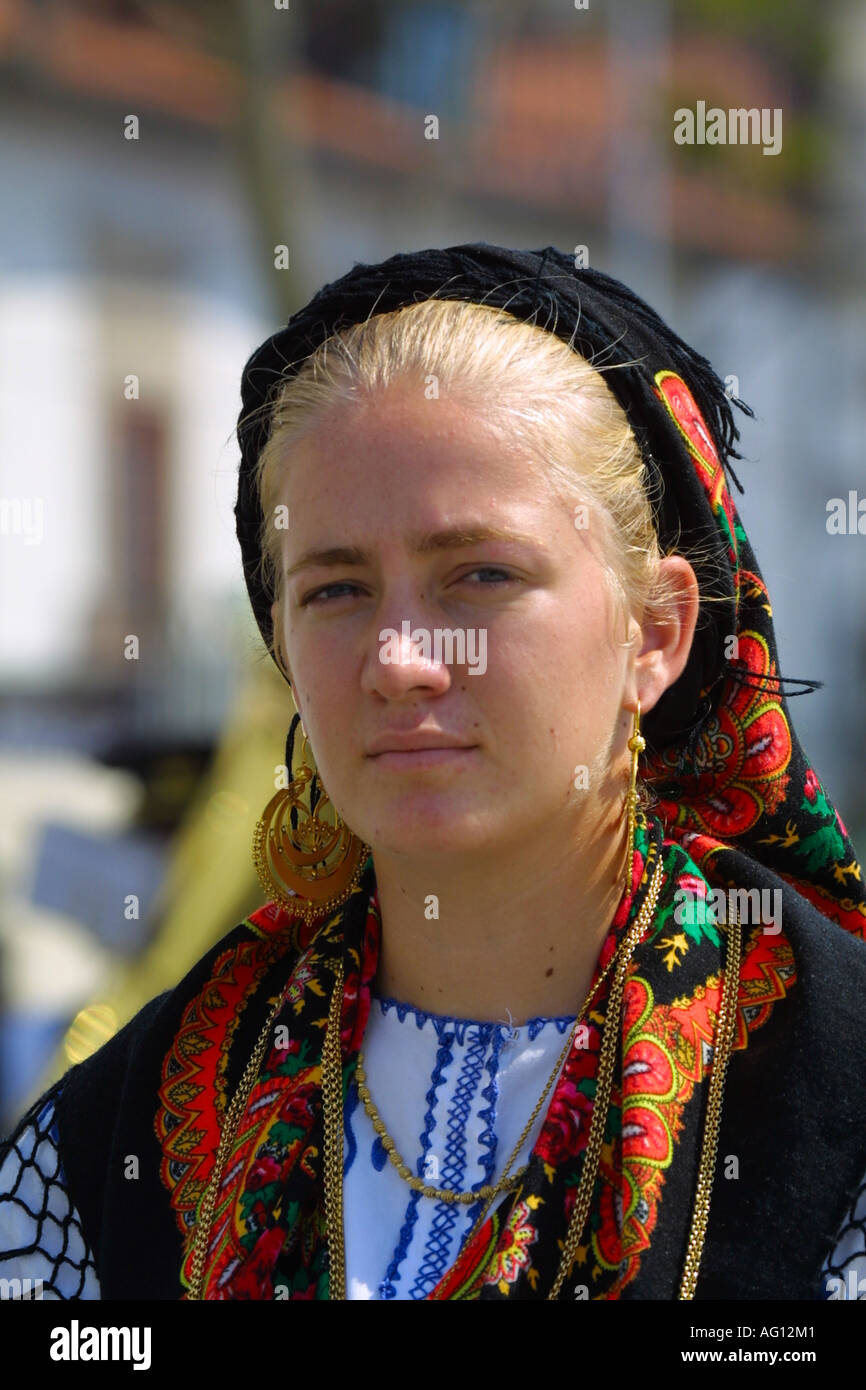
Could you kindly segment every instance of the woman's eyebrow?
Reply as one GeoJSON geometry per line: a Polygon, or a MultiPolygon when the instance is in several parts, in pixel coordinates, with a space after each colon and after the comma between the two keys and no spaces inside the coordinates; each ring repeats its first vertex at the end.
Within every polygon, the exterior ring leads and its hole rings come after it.
{"type": "MultiPolygon", "coordinates": [[[[409,538],[409,548],[414,553],[427,553],[467,547],[495,540],[537,544],[537,538],[515,530],[484,524],[465,524],[436,531],[427,531],[415,534],[409,538]]],[[[287,579],[301,570],[311,567],[359,566],[372,564],[374,556],[368,551],[358,546],[335,546],[309,549],[284,572],[287,579]]]]}

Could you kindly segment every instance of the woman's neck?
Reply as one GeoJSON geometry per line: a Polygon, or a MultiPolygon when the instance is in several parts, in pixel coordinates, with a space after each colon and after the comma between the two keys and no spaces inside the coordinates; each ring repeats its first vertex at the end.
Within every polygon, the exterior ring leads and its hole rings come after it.
{"type": "Polygon", "coordinates": [[[375,991],[428,1012],[487,1021],[503,1019],[509,1010],[516,1026],[532,1018],[577,1014],[588,992],[600,950],[626,886],[625,827],[619,806],[596,829],[556,843],[549,835],[543,845],[525,843],[495,857],[445,855],[420,862],[373,851],[382,935],[375,991]]]}

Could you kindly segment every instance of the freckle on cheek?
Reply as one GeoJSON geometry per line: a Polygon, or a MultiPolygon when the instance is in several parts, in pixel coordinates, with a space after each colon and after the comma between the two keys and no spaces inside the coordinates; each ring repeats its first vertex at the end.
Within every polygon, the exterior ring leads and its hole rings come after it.
{"type": "Polygon", "coordinates": [[[554,974],[554,967],[549,967],[545,973],[545,976],[549,978],[554,974]]]}

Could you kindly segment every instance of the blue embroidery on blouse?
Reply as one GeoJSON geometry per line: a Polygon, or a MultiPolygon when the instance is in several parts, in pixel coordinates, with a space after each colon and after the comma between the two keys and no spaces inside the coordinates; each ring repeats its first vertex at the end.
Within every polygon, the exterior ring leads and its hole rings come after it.
{"type": "Polygon", "coordinates": [[[488,1082],[481,1094],[483,1099],[488,1102],[487,1106],[479,1112],[479,1119],[486,1123],[479,1137],[479,1145],[487,1151],[482,1160],[484,1184],[492,1184],[494,1175],[498,1137],[495,1130],[496,1114],[500,1091],[498,1078],[500,1057],[502,1047],[512,1041],[511,1035],[501,1033],[494,1035],[492,1052],[486,1066],[489,1078],[488,1082]]]}
{"type": "Polygon", "coordinates": [[[399,1267],[406,1255],[412,1236],[413,1229],[418,1217],[418,1205],[421,1199],[421,1193],[412,1192],[396,1250],[387,1270],[385,1278],[378,1287],[378,1297],[383,1300],[396,1298],[397,1292],[396,1285],[400,1278],[399,1267]]]}
{"type": "Polygon", "coordinates": [[[371,1160],[374,1168],[378,1171],[382,1171],[388,1161],[388,1156],[386,1151],[382,1142],[382,1137],[377,1135],[374,1141],[371,1151],[371,1160]]]}
{"type": "Polygon", "coordinates": [[[533,1041],[546,1025],[553,1023],[561,1036],[575,1022],[577,1015],[533,1018],[523,1025],[514,1026],[503,1021],[483,1021],[468,1019],[460,1019],[425,1011],[387,996],[372,995],[384,1016],[394,1009],[401,1024],[411,1014],[419,1030],[430,1020],[440,1041],[448,1034],[452,1034],[459,1045],[464,1046],[467,1029],[482,1029],[486,1044],[497,1030],[503,1038],[515,1040],[523,1029],[527,1030],[529,1040],[533,1041]]]}
{"type": "MultiPolygon", "coordinates": [[[[488,1103],[478,1116],[486,1124],[478,1141],[486,1152],[481,1160],[483,1173],[476,1186],[493,1181],[496,1159],[497,1137],[494,1126],[499,1095],[498,1075],[502,1048],[520,1041],[524,1035],[532,1041],[551,1023],[561,1036],[574,1025],[575,1016],[537,1017],[516,1028],[508,1010],[508,1022],[454,1018],[429,1012],[390,997],[372,994],[384,1017],[393,1010],[402,1024],[410,1015],[419,1030],[429,1021],[439,1042],[431,1084],[425,1098],[427,1105],[416,1172],[427,1181],[457,1189],[461,1188],[466,1164],[466,1125],[471,1113],[471,1103],[486,1069],[489,1079],[480,1096],[488,1103]],[[453,1061],[453,1043],[467,1048],[446,1124],[446,1152],[440,1176],[436,1179],[427,1169],[435,1123],[437,1092],[449,1064],[453,1061]]],[[[408,1297],[423,1300],[448,1268],[454,1227],[461,1212],[459,1205],[439,1202],[426,1240],[424,1253],[408,1297]]],[[[393,1257],[378,1288],[379,1299],[396,1298],[401,1266],[406,1258],[417,1223],[421,1193],[411,1193],[393,1257]]],[[[369,1151],[373,1167],[379,1172],[389,1160],[378,1135],[369,1151]]],[[[483,1206],[481,1199],[470,1208],[462,1207],[468,1219],[466,1235],[483,1206]]]]}
{"type": "MultiPolygon", "coordinates": [[[[447,1118],[446,1131],[446,1149],[438,1185],[454,1191],[463,1189],[467,1162],[466,1147],[466,1127],[471,1115],[471,1103],[482,1077],[484,1061],[491,1030],[482,1025],[469,1040],[447,1118]]],[[[437,1205],[425,1246],[425,1250],[409,1295],[413,1299],[423,1299],[447,1270],[453,1231],[459,1216],[458,1205],[439,1201],[437,1205]]],[[[502,1029],[494,1024],[492,1039],[501,1043],[502,1029]]]]}
{"type": "MultiPolygon", "coordinates": [[[[454,1037],[452,1033],[441,1037],[430,1087],[426,1093],[427,1108],[421,1141],[422,1153],[418,1161],[418,1176],[422,1175],[426,1154],[431,1144],[430,1136],[434,1126],[434,1112],[437,1101],[436,1093],[443,1080],[445,1069],[453,1059],[452,1048],[454,1037]]],[[[418,1215],[417,1209],[422,1194],[412,1192],[395,1251],[383,1281],[379,1286],[379,1294],[382,1299],[396,1298],[396,1285],[400,1277],[399,1268],[406,1256],[418,1215]]]]}
{"type": "Polygon", "coordinates": [[[359,1097],[354,1076],[347,1089],[346,1104],[344,1111],[344,1131],[347,1143],[347,1150],[344,1162],[344,1177],[352,1167],[357,1153],[357,1141],[351,1121],[355,1110],[359,1102],[359,1097]]]}

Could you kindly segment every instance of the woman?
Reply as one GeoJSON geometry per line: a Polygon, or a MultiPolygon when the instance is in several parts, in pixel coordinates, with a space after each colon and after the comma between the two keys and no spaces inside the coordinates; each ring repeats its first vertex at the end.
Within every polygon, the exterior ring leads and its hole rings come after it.
{"type": "Polygon", "coordinates": [[[866,893],[847,831],[795,737],[779,673],[769,597],[726,485],[738,432],[714,371],[624,286],[555,250],[513,251],[481,243],[393,257],[379,266],[355,265],[254,353],[243,373],[237,525],[251,606],[296,702],[283,777],[259,824],[254,853],[268,901],[92,1057],[68,1072],[24,1117],[4,1151],[5,1274],[41,1276],[58,1297],[636,1299],[847,1297],[861,1275],[866,1161],[863,1102],[866,893]],[[292,769],[298,715],[303,721],[302,763],[292,769]]]}

